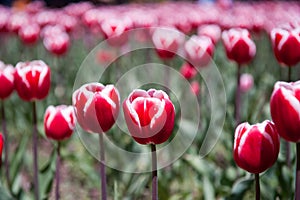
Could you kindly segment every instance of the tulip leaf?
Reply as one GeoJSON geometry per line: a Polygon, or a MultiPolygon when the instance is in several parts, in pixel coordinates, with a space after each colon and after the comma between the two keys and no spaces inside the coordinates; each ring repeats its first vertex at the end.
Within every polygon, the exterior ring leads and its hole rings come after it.
{"type": "Polygon", "coordinates": [[[214,190],[213,184],[211,182],[206,175],[205,177],[204,175],[203,180],[203,184],[204,196],[206,200],[208,200],[215,199],[214,190]]]}
{"type": "MultiPolygon", "coordinates": [[[[24,134],[20,140],[20,142],[17,148],[12,156],[10,164],[10,173],[11,181],[12,185],[9,187],[14,187],[15,183],[18,178],[18,173],[19,173],[24,159],[24,155],[26,152],[27,144],[29,139],[28,135],[26,135],[24,134]]],[[[16,191],[16,193],[20,192],[14,190],[14,194],[16,191]]]]}
{"type": "Polygon", "coordinates": [[[56,149],[53,149],[53,150],[48,161],[42,168],[40,171],[39,180],[40,195],[42,199],[47,199],[50,197],[48,197],[51,190],[53,181],[54,179],[56,167],[56,157],[57,159],[56,149]]]}
{"type": "Polygon", "coordinates": [[[237,181],[233,186],[230,196],[225,199],[228,200],[236,200],[243,199],[243,197],[248,190],[250,189],[253,184],[253,178],[247,178],[243,177],[238,180],[237,181]]]}
{"type": "Polygon", "coordinates": [[[9,192],[3,187],[4,186],[0,184],[0,200],[13,200],[13,199],[9,194],[9,192]]]}

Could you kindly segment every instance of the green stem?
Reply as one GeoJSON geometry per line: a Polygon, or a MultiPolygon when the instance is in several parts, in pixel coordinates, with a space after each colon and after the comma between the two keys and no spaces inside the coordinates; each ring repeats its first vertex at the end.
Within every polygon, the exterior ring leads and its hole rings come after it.
{"type": "Polygon", "coordinates": [[[2,124],[2,129],[5,141],[4,143],[5,159],[5,171],[7,183],[10,189],[11,184],[10,180],[9,167],[9,140],[7,130],[6,124],[5,107],[3,99],[1,102],[1,106],[2,124]]]}
{"type": "Polygon", "coordinates": [[[300,143],[296,143],[296,174],[295,189],[295,200],[300,200],[300,143]]]}
{"type": "Polygon", "coordinates": [[[100,172],[101,184],[101,188],[102,200],[106,200],[107,198],[107,184],[106,180],[105,163],[105,152],[104,148],[103,135],[105,133],[99,133],[99,138],[100,154],[100,172]]]}
{"type": "Polygon", "coordinates": [[[33,156],[34,164],[34,195],[36,200],[40,200],[39,195],[39,187],[38,170],[38,155],[37,151],[38,139],[37,120],[36,103],[35,101],[32,102],[33,118],[33,156]]]}
{"type": "Polygon", "coordinates": [[[60,195],[59,191],[60,185],[60,159],[61,161],[60,156],[60,142],[58,142],[56,151],[57,151],[56,169],[56,182],[55,195],[55,199],[58,200],[60,199],[60,195]]]}
{"type": "Polygon", "coordinates": [[[151,144],[151,148],[152,162],[152,200],[158,200],[158,184],[157,167],[157,161],[156,148],[155,144],[151,144]]]}
{"type": "Polygon", "coordinates": [[[255,174],[255,180],[256,194],[256,200],[260,200],[260,186],[259,177],[259,173],[257,174],[255,174]]]}
{"type": "Polygon", "coordinates": [[[240,82],[241,70],[241,66],[238,66],[237,71],[237,76],[236,74],[237,81],[235,101],[235,118],[236,124],[237,126],[240,122],[240,115],[241,99],[240,82]]]}

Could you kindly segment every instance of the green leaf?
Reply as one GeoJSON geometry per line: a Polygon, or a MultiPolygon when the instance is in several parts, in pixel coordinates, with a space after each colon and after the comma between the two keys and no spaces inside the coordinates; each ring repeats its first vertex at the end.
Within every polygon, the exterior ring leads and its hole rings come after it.
{"type": "Polygon", "coordinates": [[[207,176],[204,176],[203,179],[203,184],[204,196],[206,200],[216,199],[215,198],[214,192],[215,193],[213,185],[207,176]]]}
{"type": "Polygon", "coordinates": [[[11,159],[10,166],[10,173],[11,181],[12,185],[9,187],[17,189],[12,191],[16,194],[22,189],[20,187],[16,187],[16,185],[18,181],[18,174],[22,165],[24,157],[24,155],[26,152],[27,144],[29,139],[28,135],[24,134],[23,134],[18,147],[17,148],[11,159]]]}
{"type": "Polygon", "coordinates": [[[8,191],[1,185],[0,186],[0,200],[12,200],[14,199],[10,196],[8,191]]]}
{"type": "Polygon", "coordinates": [[[237,181],[233,186],[230,196],[225,199],[228,200],[238,200],[242,199],[245,193],[250,189],[253,184],[253,178],[247,178],[243,177],[238,180],[237,181]]]}
{"type": "Polygon", "coordinates": [[[51,190],[53,181],[55,176],[55,170],[57,154],[56,153],[56,149],[53,149],[53,150],[48,161],[42,168],[40,171],[39,180],[40,195],[42,198],[43,199],[48,199],[49,194],[51,190]]]}

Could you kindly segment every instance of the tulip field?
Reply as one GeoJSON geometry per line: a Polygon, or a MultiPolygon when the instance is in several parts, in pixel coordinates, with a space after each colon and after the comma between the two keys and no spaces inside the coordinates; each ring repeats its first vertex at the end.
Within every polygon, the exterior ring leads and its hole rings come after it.
{"type": "Polygon", "coordinates": [[[0,7],[0,162],[0,200],[84,199],[121,200],[150,199],[190,200],[291,199],[300,200],[300,11],[300,2],[273,2],[245,3],[222,0],[211,3],[182,2],[134,3],[119,5],[95,5],[89,2],[73,3],[61,8],[49,8],[40,1],[34,1],[22,7],[0,7]]]}

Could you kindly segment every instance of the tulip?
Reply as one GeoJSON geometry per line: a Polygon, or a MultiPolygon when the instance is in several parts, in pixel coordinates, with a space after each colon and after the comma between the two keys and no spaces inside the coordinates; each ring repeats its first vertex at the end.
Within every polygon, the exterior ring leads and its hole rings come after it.
{"type": "Polygon", "coordinates": [[[50,89],[50,78],[51,74],[49,66],[46,65],[43,61],[39,60],[34,60],[36,61],[26,62],[19,62],[16,66],[16,72],[14,78],[15,78],[14,82],[16,91],[22,100],[26,101],[30,101],[41,100],[45,98],[48,94],[50,89]]]}
{"type": "Polygon", "coordinates": [[[240,99],[241,97],[240,84],[241,69],[240,68],[242,64],[245,64],[251,61],[255,55],[256,51],[256,47],[253,41],[251,40],[249,31],[247,29],[237,28],[233,28],[229,30],[222,33],[222,38],[228,59],[235,61],[238,65],[237,74],[237,87],[235,99],[235,119],[237,124],[239,124],[240,120],[240,109],[241,104],[240,99]]]}
{"type": "Polygon", "coordinates": [[[69,33],[73,31],[77,25],[77,19],[74,17],[64,14],[63,13],[60,17],[60,19],[57,23],[64,27],[66,32],[69,33]]]}
{"type": "Polygon", "coordinates": [[[270,108],[272,119],[276,126],[281,137],[290,142],[294,142],[296,143],[300,142],[300,117],[299,119],[300,111],[300,101],[299,103],[300,98],[299,94],[300,90],[300,81],[292,83],[282,82],[276,82],[270,101],[270,108]]]}
{"type": "Polygon", "coordinates": [[[236,163],[239,167],[251,173],[255,174],[256,190],[256,200],[260,200],[259,174],[272,166],[276,162],[279,152],[280,147],[280,143],[279,136],[277,132],[276,127],[273,122],[266,120],[264,122],[252,125],[246,122],[238,125],[235,131],[233,155],[236,163]]]}
{"type": "Polygon", "coordinates": [[[132,26],[132,21],[128,18],[123,18],[122,20],[114,18],[112,18],[110,19],[104,20],[101,25],[101,28],[104,34],[106,39],[108,39],[107,41],[110,45],[119,47],[125,44],[128,40],[128,33],[125,31],[128,31],[132,26]]]}
{"type": "MultiPolygon", "coordinates": [[[[46,111],[44,117],[44,127],[46,135],[49,139],[53,139],[59,141],[69,138],[72,134],[75,127],[76,120],[74,111],[73,106],[60,105],[55,107],[53,106],[49,106],[46,111]]],[[[55,194],[56,200],[58,200],[60,196],[59,193],[60,177],[59,169],[60,171],[60,142],[58,142],[56,152],[57,150],[56,171],[56,183],[55,194]]]]}
{"type": "Polygon", "coordinates": [[[49,106],[46,111],[45,113],[44,120],[44,127],[46,135],[49,139],[53,139],[58,141],[63,140],[69,138],[72,134],[75,127],[75,121],[76,123],[74,110],[72,106],[61,105],[56,107],[52,106],[49,106]]]}
{"type": "Polygon", "coordinates": [[[200,37],[202,35],[210,37],[212,41],[214,44],[215,46],[219,40],[221,36],[221,29],[218,25],[214,24],[210,24],[208,25],[203,25],[198,28],[197,33],[200,37]]]}
{"type": "Polygon", "coordinates": [[[114,124],[119,112],[120,103],[120,99],[118,90],[112,85],[107,85],[105,86],[99,83],[90,83],[82,86],[74,92],[72,98],[74,107],[78,122],[83,129],[88,132],[93,132],[99,134],[100,158],[100,172],[101,180],[102,200],[106,200],[107,196],[106,191],[106,185],[105,162],[105,157],[103,139],[103,133],[109,130],[114,124]]]}
{"type": "Polygon", "coordinates": [[[20,38],[23,42],[23,43],[28,44],[32,44],[36,43],[39,38],[40,31],[40,27],[36,24],[34,23],[30,23],[32,24],[28,24],[21,26],[18,33],[20,38]]]}
{"type": "Polygon", "coordinates": [[[295,66],[300,60],[300,28],[291,29],[289,30],[281,28],[276,28],[271,31],[271,37],[275,56],[278,61],[278,62],[290,67],[295,66]]]}
{"type": "Polygon", "coordinates": [[[188,63],[184,63],[180,69],[180,72],[183,77],[189,80],[195,77],[197,73],[197,71],[191,64],[187,62],[188,63]]]}
{"type": "Polygon", "coordinates": [[[73,103],[75,110],[77,116],[78,122],[83,129],[88,132],[101,133],[108,131],[114,124],[119,112],[119,105],[120,99],[119,94],[117,90],[113,85],[109,85],[105,86],[99,83],[90,83],[82,86],[77,90],[73,94],[73,103]]]}
{"type": "Polygon", "coordinates": [[[49,10],[43,10],[39,12],[35,15],[36,21],[41,27],[44,27],[48,25],[52,25],[56,23],[58,14],[53,11],[49,10]]]}
{"type": "Polygon", "coordinates": [[[175,113],[175,109],[173,104],[166,93],[160,90],[151,89],[147,91],[138,89],[132,92],[129,96],[123,103],[123,107],[126,123],[130,133],[135,141],[141,144],[150,144],[151,148],[152,156],[152,200],[158,200],[157,186],[158,182],[157,177],[157,167],[156,144],[160,144],[166,141],[170,137],[173,130],[174,125],[175,113]]]}
{"type": "Polygon", "coordinates": [[[184,39],[183,35],[180,32],[173,28],[158,28],[156,29],[155,29],[152,36],[152,40],[157,54],[161,59],[166,60],[172,59],[175,55],[184,39]]]}
{"type": "Polygon", "coordinates": [[[200,85],[198,81],[195,81],[191,82],[191,91],[195,96],[199,96],[200,92],[200,85]]]}
{"type": "Polygon", "coordinates": [[[256,53],[256,48],[255,43],[251,40],[249,31],[246,29],[237,28],[233,28],[231,29],[222,33],[222,38],[225,48],[228,59],[232,60],[236,62],[240,65],[245,64],[251,61],[255,55],[256,53]]]}
{"type": "Polygon", "coordinates": [[[5,151],[5,168],[6,178],[8,185],[10,185],[9,166],[9,152],[8,148],[9,142],[7,130],[6,125],[6,120],[5,109],[4,100],[8,98],[12,93],[14,89],[14,78],[15,68],[11,65],[6,65],[2,62],[0,60],[0,91],[1,107],[2,125],[2,129],[4,136],[6,140],[5,151]]]}
{"type": "Polygon", "coordinates": [[[10,16],[10,18],[9,18],[7,23],[7,27],[9,31],[14,33],[18,33],[20,28],[25,24],[28,24],[29,22],[29,18],[28,14],[22,12],[18,12],[10,16]]]}
{"type": "Polygon", "coordinates": [[[36,104],[36,100],[41,100],[45,98],[48,94],[50,89],[50,69],[43,61],[39,60],[28,62],[19,62],[16,66],[16,72],[14,78],[15,78],[14,82],[16,91],[22,100],[27,101],[32,101],[33,119],[33,146],[34,168],[34,186],[35,200],[39,200],[39,194],[38,171],[38,165],[37,144],[38,140],[37,119],[36,104]]]}
{"type": "Polygon", "coordinates": [[[244,92],[245,93],[252,89],[254,83],[253,76],[250,74],[244,73],[246,74],[242,74],[240,80],[240,84],[239,84],[241,92],[244,92]]]}
{"type": "Polygon", "coordinates": [[[235,131],[234,148],[234,159],[237,165],[241,168],[251,173],[257,174],[263,172],[274,164],[277,159],[279,151],[280,144],[279,137],[276,127],[273,122],[266,120],[264,122],[252,125],[246,122],[241,124],[237,127],[235,131]]]}
{"type": "Polygon", "coordinates": [[[46,49],[53,54],[57,56],[60,56],[65,54],[69,48],[70,44],[70,41],[69,36],[66,32],[62,32],[58,34],[49,35],[44,38],[43,43],[46,49]]]}
{"type": "Polygon", "coordinates": [[[5,9],[1,9],[0,16],[0,33],[2,32],[6,32],[8,27],[7,26],[10,14],[7,8],[7,10],[5,9]]]}
{"type": "Polygon", "coordinates": [[[205,36],[198,36],[194,35],[185,43],[184,47],[187,59],[193,66],[200,67],[206,66],[210,61],[214,50],[214,45],[212,41],[209,37],[205,36]]]}
{"type": "Polygon", "coordinates": [[[11,65],[5,65],[4,63],[0,61],[0,99],[3,100],[9,97],[12,93],[14,89],[14,76],[15,70],[13,66],[11,65]]]}
{"type": "Polygon", "coordinates": [[[175,109],[173,104],[166,93],[160,90],[151,89],[147,91],[137,89],[132,92],[127,99],[123,103],[124,114],[125,118],[129,131],[134,139],[141,144],[160,144],[166,141],[171,135],[174,125],[175,109]]]}

